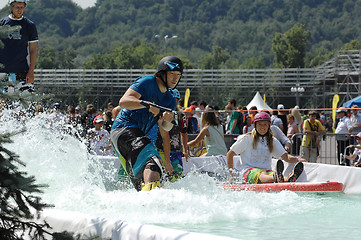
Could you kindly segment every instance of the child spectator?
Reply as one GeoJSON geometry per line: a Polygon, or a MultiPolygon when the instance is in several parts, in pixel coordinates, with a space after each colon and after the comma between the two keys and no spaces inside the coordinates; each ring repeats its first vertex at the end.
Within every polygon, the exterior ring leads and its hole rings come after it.
{"type": "Polygon", "coordinates": [[[98,117],[95,117],[93,122],[94,124],[94,128],[90,129],[87,133],[89,144],[90,152],[97,155],[104,156],[114,155],[110,141],[110,137],[109,132],[104,129],[103,130],[104,119],[100,116],[96,116],[98,117]]]}
{"type": "Polygon", "coordinates": [[[356,138],[357,144],[358,145],[352,145],[348,146],[351,148],[355,148],[353,154],[349,156],[350,155],[346,155],[343,157],[350,161],[354,161],[354,166],[359,167],[361,167],[361,132],[354,136],[355,140],[356,138]]]}
{"type": "Polygon", "coordinates": [[[193,111],[190,107],[185,109],[184,108],[184,112],[187,118],[187,124],[188,134],[196,134],[198,131],[198,122],[196,118],[194,117],[193,116],[192,111],[193,111]]]}
{"type": "Polygon", "coordinates": [[[246,124],[243,129],[243,134],[250,132],[254,129],[254,124],[253,126],[252,118],[251,116],[247,116],[246,119],[246,124]]]}

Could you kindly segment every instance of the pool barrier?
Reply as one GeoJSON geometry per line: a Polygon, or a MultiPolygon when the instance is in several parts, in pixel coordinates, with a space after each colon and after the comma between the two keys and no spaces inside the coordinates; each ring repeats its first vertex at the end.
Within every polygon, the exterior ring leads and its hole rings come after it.
{"type": "Polygon", "coordinates": [[[81,239],[100,239],[123,240],[130,240],[134,239],[139,240],[150,240],[148,239],[157,240],[234,240],[234,238],[219,236],[208,234],[190,232],[161,227],[152,225],[132,223],[124,221],[113,221],[100,217],[93,217],[82,213],[53,209],[47,209],[42,212],[40,217],[37,221],[45,220],[51,227],[49,231],[54,232],[64,232],[62,231],[72,232],[75,236],[80,235],[81,239]]]}

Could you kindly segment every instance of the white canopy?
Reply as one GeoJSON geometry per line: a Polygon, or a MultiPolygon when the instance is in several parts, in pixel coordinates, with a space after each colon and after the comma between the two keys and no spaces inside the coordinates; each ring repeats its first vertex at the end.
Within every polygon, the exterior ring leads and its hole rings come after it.
{"type": "Polygon", "coordinates": [[[272,108],[267,105],[267,103],[265,103],[262,97],[259,92],[257,92],[251,102],[247,105],[247,109],[249,109],[253,106],[256,106],[257,108],[257,110],[267,110],[271,112],[272,114],[272,108]]]}

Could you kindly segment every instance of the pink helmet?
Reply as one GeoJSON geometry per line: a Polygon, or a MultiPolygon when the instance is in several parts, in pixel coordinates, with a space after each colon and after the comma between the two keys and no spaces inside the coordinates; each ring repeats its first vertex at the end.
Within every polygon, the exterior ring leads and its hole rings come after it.
{"type": "Polygon", "coordinates": [[[268,114],[265,112],[259,112],[261,113],[257,113],[254,118],[254,124],[259,121],[262,121],[263,120],[271,122],[271,118],[270,118],[269,114],[268,114]]]}

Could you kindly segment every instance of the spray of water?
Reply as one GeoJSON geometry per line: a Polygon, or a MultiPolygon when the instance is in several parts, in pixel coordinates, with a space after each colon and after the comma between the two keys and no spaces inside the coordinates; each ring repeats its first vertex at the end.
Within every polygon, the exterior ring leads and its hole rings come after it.
{"type": "Polygon", "coordinates": [[[113,220],[123,220],[131,222],[151,224],[185,230],[238,237],[240,233],[236,230],[243,226],[245,236],[258,236],[257,227],[264,225],[269,221],[277,221],[281,222],[285,219],[293,219],[293,216],[307,214],[324,206],[324,202],[313,196],[301,196],[295,193],[286,191],[279,193],[258,193],[245,191],[239,192],[226,191],[216,186],[216,182],[211,177],[194,172],[192,172],[182,179],[172,184],[166,184],[163,189],[158,189],[148,192],[136,192],[132,187],[128,188],[113,182],[109,184],[104,176],[114,174],[113,166],[109,165],[105,168],[98,158],[89,154],[86,145],[79,138],[64,131],[64,126],[56,123],[49,122],[48,114],[44,113],[34,117],[20,117],[11,110],[4,110],[0,122],[0,134],[27,130],[12,137],[13,143],[5,144],[7,148],[17,153],[26,165],[25,169],[30,175],[34,175],[40,184],[48,184],[49,186],[41,196],[44,202],[55,205],[57,209],[69,210],[107,218],[113,220]]]}

